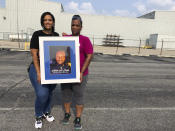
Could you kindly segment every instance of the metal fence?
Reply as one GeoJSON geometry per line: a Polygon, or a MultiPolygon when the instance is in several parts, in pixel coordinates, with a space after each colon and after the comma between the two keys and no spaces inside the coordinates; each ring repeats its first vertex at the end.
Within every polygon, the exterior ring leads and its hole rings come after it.
{"type": "Polygon", "coordinates": [[[14,42],[18,41],[23,42],[29,42],[31,38],[32,34],[30,34],[23,32],[19,33],[7,32],[0,32],[0,40],[10,41],[14,42]]]}
{"type": "Polygon", "coordinates": [[[107,46],[106,43],[103,42],[105,37],[107,36],[103,35],[97,35],[99,36],[93,35],[87,35],[91,40],[92,44],[93,42],[94,51],[98,53],[108,54],[117,55],[127,54],[145,56],[153,55],[171,57],[175,57],[175,39],[164,39],[158,40],[157,39],[156,44],[152,43],[149,39],[137,38],[129,38],[122,36],[120,36],[121,41],[120,41],[119,45],[114,46],[107,46]]]}
{"type": "MultiPolygon", "coordinates": [[[[166,39],[158,40],[157,43],[156,48],[151,42],[149,39],[135,38],[130,38],[122,36],[116,35],[114,35],[119,37],[114,39],[112,36],[111,38],[111,42],[109,42],[110,39],[107,38],[106,35],[101,35],[83,34],[89,37],[92,43],[94,48],[94,52],[99,53],[117,55],[128,54],[135,55],[139,55],[143,56],[150,55],[170,56],[175,56],[175,39],[166,39]],[[110,44],[112,43],[113,45],[110,44]]],[[[20,33],[2,32],[0,32],[0,48],[13,48],[29,50],[30,41],[32,34],[24,33],[25,32],[20,33]]]]}

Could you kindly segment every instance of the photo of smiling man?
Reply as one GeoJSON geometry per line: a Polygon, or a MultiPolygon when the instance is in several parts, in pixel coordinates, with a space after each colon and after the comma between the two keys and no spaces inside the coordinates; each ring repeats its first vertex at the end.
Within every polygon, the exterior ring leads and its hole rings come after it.
{"type": "Polygon", "coordinates": [[[71,73],[71,69],[70,54],[70,49],[69,47],[65,47],[65,49],[55,49],[54,45],[50,50],[53,50],[50,52],[55,52],[54,55],[55,53],[54,57],[53,54],[51,54],[52,58],[51,56],[50,69],[50,73],[53,74],[69,74],[71,73]]]}

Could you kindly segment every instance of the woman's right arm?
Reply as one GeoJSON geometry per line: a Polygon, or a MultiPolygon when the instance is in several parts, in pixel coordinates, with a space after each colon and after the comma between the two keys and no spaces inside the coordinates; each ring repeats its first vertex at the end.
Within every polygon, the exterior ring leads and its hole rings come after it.
{"type": "Polygon", "coordinates": [[[37,79],[38,83],[41,83],[41,78],[40,71],[40,67],[38,55],[39,51],[38,49],[31,49],[31,53],[34,65],[34,66],[36,70],[37,75],[37,79]]]}
{"type": "Polygon", "coordinates": [[[68,34],[64,32],[63,31],[62,36],[67,36],[68,34]]]}

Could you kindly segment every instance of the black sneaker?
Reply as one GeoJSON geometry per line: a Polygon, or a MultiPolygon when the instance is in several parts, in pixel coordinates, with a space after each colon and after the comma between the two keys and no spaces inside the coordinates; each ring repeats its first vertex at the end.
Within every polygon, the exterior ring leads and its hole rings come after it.
{"type": "Polygon", "coordinates": [[[76,117],[76,119],[74,121],[74,128],[78,130],[82,129],[81,120],[81,118],[80,117],[76,117]]]}
{"type": "Polygon", "coordinates": [[[65,113],[64,120],[63,118],[62,123],[66,125],[69,124],[69,120],[71,115],[70,113],[65,113]]]}

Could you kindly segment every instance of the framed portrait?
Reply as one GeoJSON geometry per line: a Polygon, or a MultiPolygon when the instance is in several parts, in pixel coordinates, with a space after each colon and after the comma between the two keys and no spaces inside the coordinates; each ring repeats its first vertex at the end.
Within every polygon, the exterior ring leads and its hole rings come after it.
{"type": "Polygon", "coordinates": [[[70,36],[71,37],[54,37],[50,36],[52,37],[39,37],[40,59],[40,64],[41,80],[41,84],[45,84],[64,83],[76,83],[80,82],[80,70],[79,43],[79,38],[70,36]]]}

